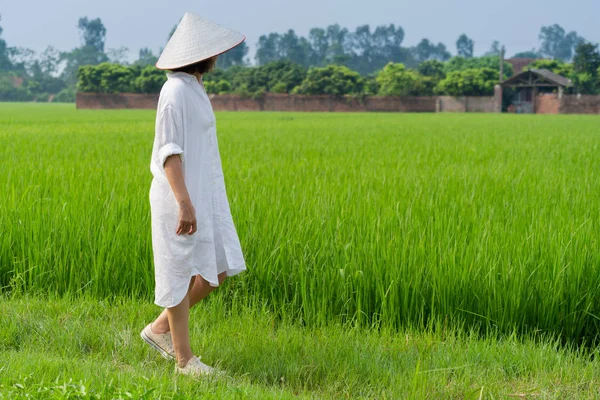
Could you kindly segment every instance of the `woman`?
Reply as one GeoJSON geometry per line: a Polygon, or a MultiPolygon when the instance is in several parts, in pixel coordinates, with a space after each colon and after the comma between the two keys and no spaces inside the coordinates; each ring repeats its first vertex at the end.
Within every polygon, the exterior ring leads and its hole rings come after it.
{"type": "Polygon", "coordinates": [[[168,78],[161,91],[158,104],[151,167],[153,178],[150,190],[153,247],[155,270],[155,304],[165,308],[157,319],[144,328],[141,334],[143,339],[166,358],[176,360],[176,372],[195,376],[214,373],[214,369],[203,363],[191,350],[188,331],[189,308],[204,298],[223,282],[226,277],[236,275],[246,269],[243,256],[228,204],[216,135],[215,117],[207,94],[202,83],[202,76],[214,67],[218,55],[233,48],[245,40],[243,35],[213,23],[191,13],[186,13],[158,60],[157,68],[169,71],[168,78]]]}

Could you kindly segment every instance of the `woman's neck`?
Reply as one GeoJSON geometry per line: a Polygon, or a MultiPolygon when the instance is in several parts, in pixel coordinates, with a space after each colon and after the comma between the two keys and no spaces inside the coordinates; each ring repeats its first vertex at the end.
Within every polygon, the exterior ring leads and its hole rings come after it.
{"type": "Polygon", "coordinates": [[[199,83],[201,83],[203,74],[196,72],[193,75],[195,76],[199,83]]]}

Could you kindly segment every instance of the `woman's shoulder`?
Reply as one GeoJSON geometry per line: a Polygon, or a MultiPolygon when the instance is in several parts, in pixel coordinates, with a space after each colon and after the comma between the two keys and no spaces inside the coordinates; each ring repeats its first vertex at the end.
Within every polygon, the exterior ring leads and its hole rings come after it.
{"type": "Polygon", "coordinates": [[[161,89],[160,96],[162,98],[173,98],[181,96],[185,94],[187,87],[186,83],[179,79],[168,79],[163,85],[161,89]]]}
{"type": "Polygon", "coordinates": [[[186,92],[190,89],[187,88],[185,83],[177,79],[168,79],[163,85],[159,95],[159,99],[158,103],[160,108],[164,108],[168,106],[171,106],[177,109],[181,108],[185,102],[186,92]]]}

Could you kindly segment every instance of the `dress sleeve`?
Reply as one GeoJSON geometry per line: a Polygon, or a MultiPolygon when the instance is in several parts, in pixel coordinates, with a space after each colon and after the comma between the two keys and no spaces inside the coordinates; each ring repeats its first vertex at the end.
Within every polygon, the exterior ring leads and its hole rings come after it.
{"type": "Polygon", "coordinates": [[[166,160],[170,155],[179,154],[182,161],[184,161],[183,126],[181,115],[177,112],[173,106],[167,105],[160,113],[157,118],[156,129],[156,135],[157,155],[155,161],[161,170],[164,170],[164,164],[166,160]]]}

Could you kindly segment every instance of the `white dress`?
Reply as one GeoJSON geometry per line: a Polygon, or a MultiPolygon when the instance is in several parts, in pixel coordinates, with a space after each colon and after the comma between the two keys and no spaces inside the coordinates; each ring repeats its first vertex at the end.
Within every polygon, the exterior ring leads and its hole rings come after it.
{"type": "Polygon", "coordinates": [[[150,190],[152,241],[155,270],[155,304],[164,307],[174,307],[182,301],[187,291],[191,277],[199,274],[213,286],[219,286],[218,274],[224,272],[230,277],[240,273],[246,269],[241,247],[229,208],[216,134],[215,116],[207,94],[202,84],[192,75],[181,72],[169,73],[160,93],[157,111],[154,143],[151,162],[152,182],[150,190]],[[197,232],[191,235],[176,235],[179,208],[165,173],[164,164],[167,157],[177,153],[181,157],[185,183],[196,212],[197,232]]]}

